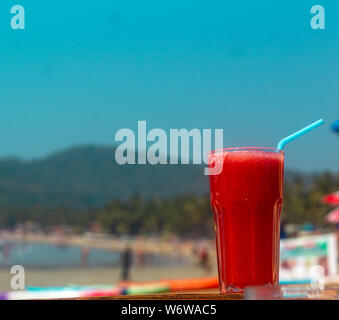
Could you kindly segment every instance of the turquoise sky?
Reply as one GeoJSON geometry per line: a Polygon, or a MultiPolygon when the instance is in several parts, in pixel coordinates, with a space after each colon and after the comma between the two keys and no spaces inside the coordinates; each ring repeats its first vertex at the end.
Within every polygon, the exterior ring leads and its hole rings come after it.
{"type": "Polygon", "coordinates": [[[13,156],[36,158],[73,145],[91,143],[113,145],[115,131],[120,128],[136,128],[137,120],[146,120],[149,128],[224,128],[224,146],[274,146],[281,138],[321,117],[326,121],[326,125],[286,147],[286,167],[307,170],[339,170],[339,137],[330,131],[330,124],[339,118],[338,102],[339,98],[339,2],[321,0],[249,1],[177,1],[75,1],[55,0],[13,1],[1,0],[0,5],[0,157],[13,156]],[[13,31],[10,27],[10,7],[16,4],[24,5],[26,12],[26,29],[13,31]],[[311,15],[310,10],[313,4],[322,4],[326,11],[326,30],[312,30],[310,26],[311,15]]]}

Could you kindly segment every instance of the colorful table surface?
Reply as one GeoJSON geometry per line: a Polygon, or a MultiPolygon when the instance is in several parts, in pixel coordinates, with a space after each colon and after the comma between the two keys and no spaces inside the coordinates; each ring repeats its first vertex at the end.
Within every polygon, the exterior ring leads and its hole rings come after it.
{"type": "MultiPolygon", "coordinates": [[[[240,300],[244,299],[244,294],[238,293],[234,293],[220,294],[217,289],[210,289],[208,290],[204,290],[183,292],[165,293],[158,294],[126,295],[106,297],[94,297],[78,298],[78,300],[240,300]]],[[[288,299],[317,300],[333,300],[331,299],[339,300],[339,283],[331,283],[330,285],[326,286],[325,290],[321,290],[319,296],[314,296],[313,298],[303,297],[296,297],[282,298],[282,300],[288,299]]],[[[297,289],[302,289],[305,285],[294,285],[293,288],[299,290],[297,289]]]]}
{"type": "Polygon", "coordinates": [[[197,294],[189,293],[174,293],[172,294],[160,294],[138,295],[119,296],[113,297],[96,297],[80,298],[77,300],[239,300],[243,299],[243,294],[222,294],[210,293],[206,294],[196,293],[197,294]]]}

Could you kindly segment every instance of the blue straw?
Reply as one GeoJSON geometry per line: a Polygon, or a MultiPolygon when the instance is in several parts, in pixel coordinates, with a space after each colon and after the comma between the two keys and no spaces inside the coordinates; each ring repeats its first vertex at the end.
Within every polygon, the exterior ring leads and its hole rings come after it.
{"type": "Polygon", "coordinates": [[[283,139],[278,143],[277,149],[282,150],[286,144],[295,139],[301,136],[319,126],[323,124],[324,122],[324,120],[323,119],[319,119],[319,120],[294,133],[283,139]]]}

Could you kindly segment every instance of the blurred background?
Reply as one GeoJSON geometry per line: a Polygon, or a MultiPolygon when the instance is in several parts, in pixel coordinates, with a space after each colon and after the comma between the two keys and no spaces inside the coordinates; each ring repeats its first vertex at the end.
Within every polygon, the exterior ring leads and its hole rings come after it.
{"type": "Polygon", "coordinates": [[[25,9],[25,30],[12,30],[9,23],[11,18],[10,9],[17,1],[2,0],[0,4],[0,97],[0,290],[9,290],[10,266],[18,263],[26,269],[26,285],[39,286],[116,283],[120,280],[146,281],[167,278],[205,277],[217,275],[215,254],[213,218],[209,204],[208,177],[203,175],[203,165],[118,165],[114,158],[114,133],[121,128],[137,129],[137,121],[146,120],[149,128],[161,128],[167,131],[171,128],[224,128],[224,147],[245,146],[274,147],[281,138],[320,118],[325,119],[325,126],[286,147],[284,205],[282,217],[282,238],[331,233],[336,234],[336,220],[326,218],[336,205],[323,202],[323,197],[339,190],[339,136],[331,125],[339,118],[338,101],[339,3],[321,0],[326,12],[326,30],[314,30],[310,27],[312,0],[277,2],[265,0],[257,1],[128,1],[84,1],[80,4],[63,0],[46,2],[41,0],[19,2],[25,9]]]}

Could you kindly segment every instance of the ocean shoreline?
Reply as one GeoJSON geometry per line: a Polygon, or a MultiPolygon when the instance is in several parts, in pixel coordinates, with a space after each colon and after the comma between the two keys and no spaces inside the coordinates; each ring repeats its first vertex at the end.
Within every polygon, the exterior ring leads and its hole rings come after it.
{"type": "MultiPolygon", "coordinates": [[[[4,231],[0,231],[0,241],[2,244],[11,243],[20,245],[31,244],[50,244],[61,247],[74,246],[113,251],[118,252],[122,250],[128,245],[132,250],[135,255],[135,259],[131,269],[131,281],[158,281],[163,279],[198,278],[213,276],[217,276],[217,269],[215,253],[215,244],[214,240],[203,240],[198,241],[190,240],[183,240],[175,238],[169,239],[161,239],[153,237],[141,237],[128,239],[110,238],[107,235],[97,234],[72,235],[68,236],[58,234],[26,233],[4,231]],[[203,269],[199,263],[197,253],[194,249],[198,246],[207,246],[210,252],[211,270],[207,271],[203,269]],[[154,264],[146,262],[142,266],[138,261],[138,256],[141,250],[144,255],[150,254],[154,256],[163,257],[167,259],[173,259],[174,263],[154,264]]],[[[71,284],[78,285],[111,284],[115,284],[120,281],[121,267],[119,263],[107,265],[72,265],[51,267],[39,266],[30,267],[29,265],[25,266],[25,285],[41,287],[46,286],[66,286],[71,284]]],[[[10,266],[4,266],[0,268],[0,291],[6,291],[10,290],[10,281],[13,274],[10,273],[10,266]]]]}
{"type": "MultiPolygon", "coordinates": [[[[163,240],[160,238],[146,237],[142,237],[127,239],[114,238],[104,234],[63,235],[59,235],[39,233],[24,233],[4,231],[0,231],[0,241],[4,242],[27,243],[33,243],[50,244],[61,247],[74,246],[107,250],[112,251],[121,252],[128,246],[135,252],[139,252],[141,251],[146,254],[152,254],[161,256],[176,257],[183,257],[195,260],[194,248],[199,244],[194,240],[163,240]]],[[[206,239],[200,241],[210,252],[214,257],[214,240],[206,239]]]]}

